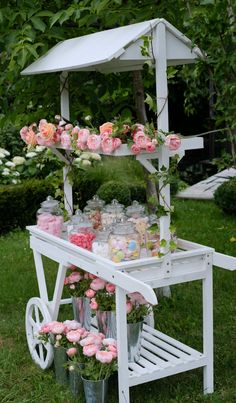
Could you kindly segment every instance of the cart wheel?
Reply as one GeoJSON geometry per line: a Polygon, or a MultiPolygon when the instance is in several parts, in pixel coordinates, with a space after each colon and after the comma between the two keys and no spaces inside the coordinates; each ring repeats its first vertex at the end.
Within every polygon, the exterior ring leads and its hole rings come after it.
{"type": "Polygon", "coordinates": [[[26,311],[26,316],[25,320],[26,328],[26,333],[27,341],[30,353],[34,362],[38,365],[43,369],[49,368],[52,363],[53,359],[53,346],[49,343],[44,343],[42,340],[38,339],[39,331],[42,325],[47,323],[51,321],[51,317],[46,304],[42,299],[36,297],[30,299],[27,304],[26,311]]]}

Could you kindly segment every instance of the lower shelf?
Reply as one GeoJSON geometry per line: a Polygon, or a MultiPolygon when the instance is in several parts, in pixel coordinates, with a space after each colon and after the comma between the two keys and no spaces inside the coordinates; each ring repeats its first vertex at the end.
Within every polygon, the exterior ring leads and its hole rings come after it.
{"type": "Polygon", "coordinates": [[[158,331],[147,325],[144,325],[142,334],[141,351],[140,359],[134,363],[129,363],[129,386],[133,386],[138,384],[147,382],[190,370],[196,368],[205,366],[207,362],[207,358],[203,354],[180,342],[158,331]]]}

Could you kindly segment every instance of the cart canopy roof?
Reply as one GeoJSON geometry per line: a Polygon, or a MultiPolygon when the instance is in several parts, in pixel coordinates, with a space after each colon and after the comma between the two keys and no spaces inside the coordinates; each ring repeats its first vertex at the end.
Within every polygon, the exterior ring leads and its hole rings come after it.
{"type": "Polygon", "coordinates": [[[165,25],[166,31],[166,57],[168,65],[180,65],[194,62],[195,59],[202,56],[201,51],[197,48],[192,46],[192,42],[184,35],[172,25],[163,19],[154,19],[148,21],[99,32],[66,40],[58,43],[44,55],[23,70],[21,74],[25,75],[67,71],[98,71],[104,73],[123,71],[140,70],[145,62],[150,59],[155,66],[155,51],[151,39],[148,57],[141,54],[141,47],[143,44],[144,36],[148,35],[153,38],[155,27],[161,23],[165,25]]]}

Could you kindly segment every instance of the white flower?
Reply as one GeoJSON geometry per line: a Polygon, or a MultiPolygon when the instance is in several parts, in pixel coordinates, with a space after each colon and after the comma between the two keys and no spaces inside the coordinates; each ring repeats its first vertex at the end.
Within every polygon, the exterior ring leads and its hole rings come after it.
{"type": "Polygon", "coordinates": [[[17,171],[14,171],[13,174],[13,176],[19,177],[20,175],[21,174],[17,171]]]}
{"type": "Polygon", "coordinates": [[[92,118],[91,115],[87,115],[84,119],[86,121],[91,121],[92,118]]]}
{"type": "Polygon", "coordinates": [[[9,171],[3,171],[2,174],[4,176],[9,176],[9,171]]]}
{"type": "Polygon", "coordinates": [[[18,180],[16,179],[12,179],[12,184],[17,184],[18,182],[18,180]]]}
{"type": "Polygon", "coordinates": [[[15,167],[15,163],[10,161],[7,161],[5,164],[5,166],[13,168],[11,167],[15,167]]]}
{"type": "Polygon", "coordinates": [[[32,158],[38,155],[37,154],[36,152],[29,152],[26,154],[26,158],[32,158]]]}
{"type": "Polygon", "coordinates": [[[81,151],[80,150],[76,150],[75,153],[76,155],[80,156],[81,155],[81,151]]]}
{"type": "Polygon", "coordinates": [[[81,165],[82,163],[82,166],[86,167],[91,166],[91,162],[88,160],[82,160],[81,165]]]}
{"type": "Polygon", "coordinates": [[[5,158],[5,154],[4,153],[0,151],[0,159],[3,158],[5,158]]]}
{"type": "Polygon", "coordinates": [[[38,145],[35,147],[35,151],[38,153],[42,152],[44,149],[45,151],[45,148],[47,147],[38,145]]]}
{"type": "Polygon", "coordinates": [[[0,148],[0,153],[1,153],[5,156],[9,156],[10,154],[6,149],[2,148],[0,148]]]}
{"type": "Polygon", "coordinates": [[[9,173],[10,172],[9,168],[4,167],[6,168],[3,169],[3,172],[8,172],[9,173]]]}
{"type": "Polygon", "coordinates": [[[81,162],[81,158],[77,157],[79,158],[75,158],[74,161],[75,164],[79,164],[81,162]]]}
{"type": "Polygon", "coordinates": [[[95,153],[91,153],[91,158],[92,160],[101,161],[101,156],[99,154],[95,153]]]}
{"type": "Polygon", "coordinates": [[[0,165],[4,164],[3,163],[1,159],[0,160],[0,165]]]}
{"type": "Polygon", "coordinates": [[[24,157],[18,156],[14,156],[12,160],[15,165],[23,165],[25,162],[26,161],[24,157]]]}
{"type": "Polygon", "coordinates": [[[91,154],[93,153],[87,152],[83,152],[81,156],[81,159],[87,160],[91,158],[91,154]]]}

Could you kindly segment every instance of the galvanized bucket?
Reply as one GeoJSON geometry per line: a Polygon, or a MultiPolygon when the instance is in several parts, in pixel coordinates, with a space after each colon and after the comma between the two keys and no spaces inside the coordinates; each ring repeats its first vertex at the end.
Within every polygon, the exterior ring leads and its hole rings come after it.
{"type": "Polygon", "coordinates": [[[82,378],[83,382],[85,398],[86,399],[86,403],[105,403],[107,402],[108,384],[108,379],[109,378],[96,381],[89,380],[82,378]]]}
{"type": "Polygon", "coordinates": [[[139,322],[137,323],[128,323],[127,325],[127,329],[128,349],[128,362],[133,362],[138,361],[140,357],[141,341],[142,330],[143,326],[143,322],[139,322]]]}
{"type": "Polygon", "coordinates": [[[83,391],[83,384],[81,376],[80,371],[81,364],[77,364],[72,362],[69,366],[68,370],[69,378],[69,387],[72,394],[76,397],[82,395],[83,391]]]}
{"type": "Polygon", "coordinates": [[[72,297],[72,302],[74,317],[74,319],[78,321],[86,330],[90,330],[91,324],[91,316],[90,299],[86,297],[72,297]]]}
{"type": "Polygon", "coordinates": [[[67,361],[67,357],[66,350],[64,347],[54,347],[54,361],[55,377],[57,382],[62,385],[66,385],[68,381],[66,365],[67,361]]]}
{"type": "Polygon", "coordinates": [[[103,333],[104,334],[106,338],[112,338],[116,339],[116,315],[114,311],[99,311],[99,309],[96,313],[97,323],[99,332],[103,333]]]}

